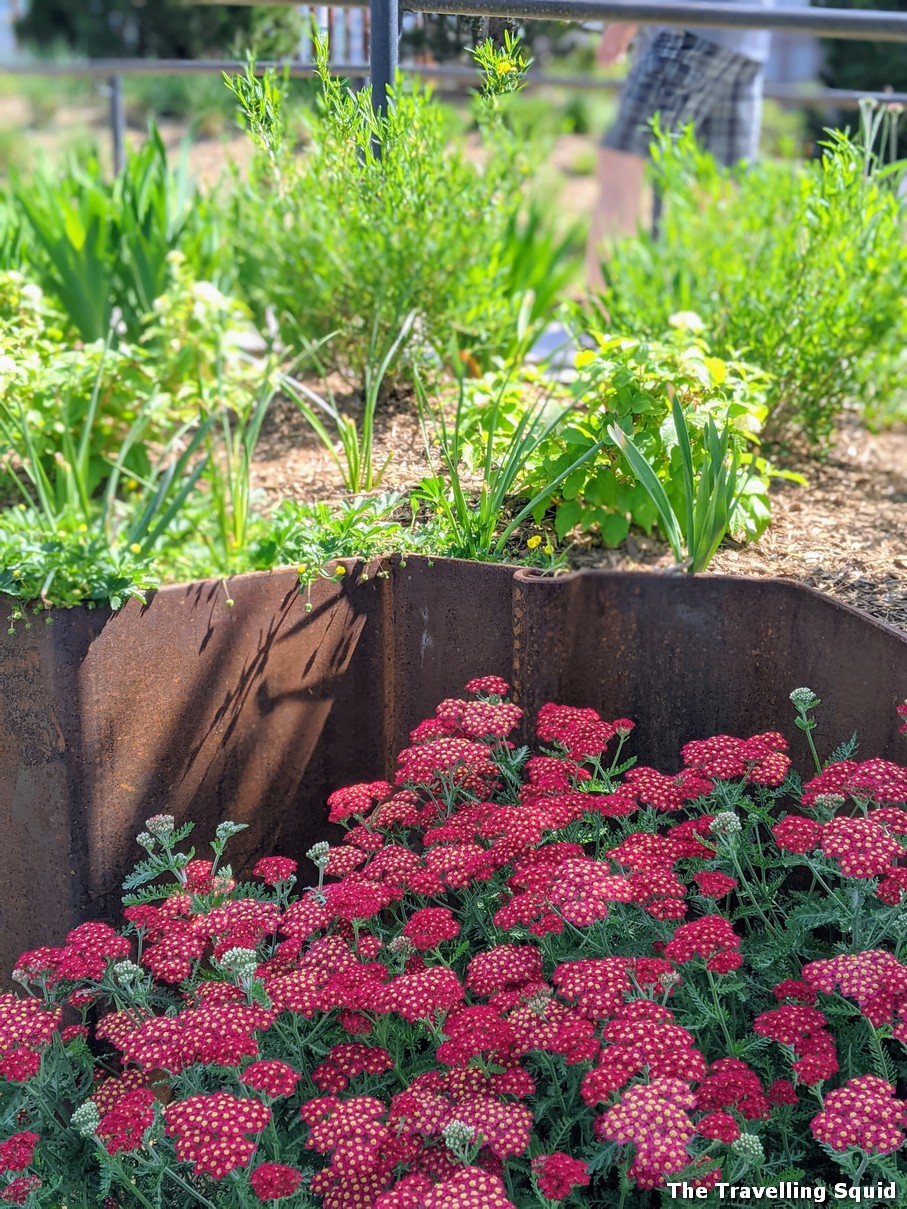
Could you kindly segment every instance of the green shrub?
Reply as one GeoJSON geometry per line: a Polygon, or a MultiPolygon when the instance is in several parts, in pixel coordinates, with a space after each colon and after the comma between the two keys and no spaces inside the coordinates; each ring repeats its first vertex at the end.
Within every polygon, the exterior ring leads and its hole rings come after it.
{"type": "MultiPolygon", "coordinates": [[[[523,187],[527,171],[521,147],[503,128],[493,96],[482,101],[483,165],[449,142],[447,113],[419,83],[397,81],[386,116],[374,115],[369,89],[352,94],[329,76],[322,46],[320,107],[311,118],[307,154],[297,157],[285,138],[280,90],[273,79],[260,86],[251,78],[232,80],[261,153],[247,183],[237,180],[232,224],[241,280],[261,323],[272,307],[288,345],[301,346],[332,335],[331,361],[357,380],[371,357],[380,364],[410,314],[415,315],[410,350],[446,349],[452,330],[475,361],[486,365],[491,354],[511,355],[517,339],[515,318],[522,301],[512,290],[546,291],[564,280],[563,244],[552,238],[540,214],[523,221],[523,187]],[[527,269],[527,238],[531,240],[531,274],[527,269]]],[[[499,81],[519,77],[516,49],[499,81]]],[[[540,299],[533,314],[540,323],[545,303],[540,299]]]]}
{"type": "Polygon", "coordinates": [[[14,174],[4,206],[16,213],[25,244],[13,246],[3,268],[21,268],[26,261],[31,274],[65,311],[68,323],[83,341],[105,340],[113,323],[128,337],[135,337],[154,300],[164,293],[170,280],[169,253],[182,247],[203,275],[214,268],[218,240],[213,209],[204,203],[191,185],[184,165],[176,173],[170,167],[165,146],[153,126],[145,145],[128,156],[124,170],[113,183],[106,181],[96,158],[60,172],[45,166],[33,172],[14,174]]]}
{"type": "Polygon", "coordinates": [[[531,466],[530,486],[557,478],[580,454],[602,443],[598,454],[568,475],[556,494],[555,527],[561,539],[573,530],[595,531],[607,547],[622,543],[632,523],[650,532],[658,517],[653,500],[625,465],[609,430],[614,423],[631,436],[662,482],[673,508],[679,513],[684,509],[683,461],[671,415],[672,398],[681,405],[690,433],[692,463],[697,476],[708,456],[703,434],[708,421],[730,426],[731,444],[742,462],[755,460],[755,467],[731,518],[731,529],[752,540],[766,528],[770,515],[766,477],[770,470],[757,454],[758,436],[766,411],[767,375],[749,365],[714,357],[699,332],[702,322],[692,313],[672,315],[667,335],[658,341],[592,332],[596,347],[582,351],[577,358],[579,374],[572,388],[578,407],[543,445],[531,466]]]}
{"type": "Polygon", "coordinates": [[[829,442],[842,407],[859,397],[865,360],[900,320],[907,281],[907,250],[903,238],[904,207],[868,148],[835,132],[823,158],[797,166],[763,163],[745,172],[721,171],[686,132],[676,143],[663,140],[654,147],[654,174],[666,200],[660,239],[644,233],[619,243],[604,268],[607,285],[604,301],[614,331],[631,336],[660,334],[673,311],[694,310],[703,317],[714,352],[724,359],[741,358],[771,374],[766,394],[765,440],[784,443],[802,437],[819,445],[829,442]]]}

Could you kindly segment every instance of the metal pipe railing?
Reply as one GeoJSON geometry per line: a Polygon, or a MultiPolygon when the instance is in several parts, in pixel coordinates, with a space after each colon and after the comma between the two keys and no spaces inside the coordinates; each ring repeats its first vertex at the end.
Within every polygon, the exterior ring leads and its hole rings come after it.
{"type": "MultiPolygon", "coordinates": [[[[108,81],[109,110],[114,167],[118,172],[124,161],[126,134],[126,109],[124,95],[124,78],[131,76],[236,74],[245,70],[246,63],[237,59],[205,60],[98,59],[67,63],[35,61],[0,63],[0,75],[91,78],[108,81]]],[[[768,84],[763,95],[786,106],[799,108],[855,110],[864,97],[883,103],[907,105],[907,93],[825,89],[801,89],[793,85],[768,84]]],[[[547,87],[589,91],[619,91],[624,82],[583,75],[548,74],[530,70],[526,82],[528,87],[547,87]]],[[[468,84],[475,82],[479,76],[476,68],[462,65],[423,65],[401,64],[400,71],[434,81],[468,84]]],[[[255,64],[258,75],[270,70],[287,71],[294,79],[314,76],[315,66],[297,61],[264,61],[255,64]]],[[[347,78],[363,78],[370,68],[362,63],[331,65],[334,74],[347,78]]]]}

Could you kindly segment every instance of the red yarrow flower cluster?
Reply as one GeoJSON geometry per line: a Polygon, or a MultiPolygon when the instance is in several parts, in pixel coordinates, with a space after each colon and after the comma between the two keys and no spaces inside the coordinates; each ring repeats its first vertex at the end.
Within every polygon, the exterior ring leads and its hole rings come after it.
{"type": "Polygon", "coordinates": [[[243,1084],[261,1092],[271,1099],[286,1097],[292,1095],[301,1076],[293,1067],[279,1060],[263,1060],[251,1063],[242,1073],[240,1079],[243,1084]]]}
{"type": "Polygon", "coordinates": [[[595,1135],[601,1140],[634,1145],[635,1151],[628,1173],[641,1188],[655,1188],[663,1184],[668,1176],[683,1170],[691,1162],[687,1147],[697,1130],[688,1114],[694,1105],[694,1097],[687,1083],[678,1079],[656,1079],[646,1085],[635,1084],[624,1092],[618,1104],[596,1120],[595,1135]]]}
{"type": "Polygon", "coordinates": [[[556,744],[565,750],[573,760],[580,760],[600,756],[605,750],[616,732],[613,725],[602,720],[599,714],[593,709],[549,704],[542,705],[537,717],[537,735],[543,742],[556,744]]]}
{"type": "Polygon", "coordinates": [[[833,1038],[827,1030],[827,1022],[823,1014],[815,1008],[799,1004],[787,1004],[762,1013],[755,1019],[753,1027],[757,1035],[767,1037],[792,1048],[797,1056],[792,1068],[802,1083],[809,1085],[824,1081],[837,1071],[838,1066],[833,1038]]]}
{"type": "Polygon", "coordinates": [[[39,1135],[33,1132],[21,1132],[12,1136],[0,1144],[0,1170],[11,1171],[15,1172],[24,1170],[32,1161],[35,1149],[39,1140],[39,1135]]]}
{"type": "Polygon", "coordinates": [[[714,779],[733,779],[744,778],[749,783],[771,787],[779,786],[784,780],[791,765],[786,738],[776,732],[770,732],[745,739],[724,735],[689,742],[680,750],[685,766],[699,772],[702,776],[714,779]]]}
{"type": "Polygon", "coordinates": [[[410,940],[414,948],[420,951],[432,950],[445,941],[455,939],[459,934],[460,928],[452,912],[447,908],[424,908],[415,912],[409,919],[403,929],[403,935],[410,940]]]}
{"type": "Polygon", "coordinates": [[[696,1091],[696,1107],[705,1111],[732,1109],[749,1121],[768,1117],[770,1113],[769,1103],[757,1074],[744,1061],[734,1058],[723,1058],[711,1064],[708,1073],[696,1091]]]}
{"type": "Polygon", "coordinates": [[[36,998],[21,999],[12,994],[0,995],[0,1076],[12,1082],[26,1082],[35,1076],[40,1069],[42,1052],[49,1044],[62,1018],[62,1009],[45,1007],[44,1003],[36,998]]]}
{"type": "Polygon", "coordinates": [[[272,1162],[263,1162],[250,1174],[250,1184],[255,1195],[262,1201],[280,1200],[294,1195],[302,1183],[302,1172],[293,1166],[272,1162]]]}
{"type": "Polygon", "coordinates": [[[804,786],[802,800],[804,806],[814,806],[818,797],[825,794],[834,794],[850,796],[862,801],[873,801],[879,804],[907,804],[907,769],[888,761],[875,758],[861,762],[844,760],[831,764],[804,786]]]}
{"type": "Polygon", "coordinates": [[[835,860],[844,876],[859,878],[872,878],[885,874],[904,853],[904,849],[898,840],[871,818],[860,818],[839,816],[826,823],[823,829],[821,843],[823,855],[835,860]]]}
{"type": "Polygon", "coordinates": [[[855,1000],[871,1024],[876,1028],[889,1023],[897,1016],[907,1017],[907,966],[886,951],[873,950],[854,954],[845,954],[808,963],[803,970],[803,977],[808,986],[829,995],[837,988],[843,996],[855,1000]]]}
{"type": "Polygon", "coordinates": [[[34,1175],[19,1176],[0,1191],[0,1200],[14,1205],[26,1205],[32,1193],[41,1188],[42,1182],[38,1176],[34,1175]]]}
{"type": "Polygon", "coordinates": [[[537,1181],[540,1192],[549,1200],[560,1201],[566,1199],[574,1188],[588,1186],[590,1182],[587,1164],[563,1152],[554,1152],[537,1156],[532,1160],[531,1167],[537,1181]]]}
{"type": "Polygon", "coordinates": [[[686,963],[696,956],[705,959],[708,970],[720,973],[728,973],[743,964],[739,952],[741,940],[734,932],[730,921],[719,915],[708,915],[678,927],[664,951],[665,957],[678,964],[686,963]]]}
{"type": "Polygon", "coordinates": [[[247,1167],[258,1146],[248,1135],[262,1133],[271,1119],[271,1109],[256,1099],[237,1098],[222,1091],[208,1095],[195,1095],[169,1105],[164,1110],[167,1134],[175,1139],[175,1150],[178,1160],[192,1162],[195,1175],[206,1173],[218,1181],[238,1167],[247,1167]]]}
{"type": "Polygon", "coordinates": [[[142,1146],[145,1133],[154,1122],[156,1097],[150,1090],[140,1088],[127,1093],[101,1117],[96,1132],[110,1155],[138,1149],[142,1146]]]}
{"type": "Polygon", "coordinates": [[[288,881],[295,876],[297,869],[297,862],[289,858],[274,856],[263,858],[256,862],[252,870],[253,876],[260,878],[267,884],[273,886],[288,881]]]}
{"type": "Polygon", "coordinates": [[[889,1154],[899,1149],[907,1139],[907,1102],[896,1099],[896,1088],[876,1076],[866,1075],[849,1080],[844,1086],[828,1093],[824,1099],[823,1110],[812,1119],[811,1128],[814,1137],[839,1152],[857,1149],[869,1154],[889,1154]]]}

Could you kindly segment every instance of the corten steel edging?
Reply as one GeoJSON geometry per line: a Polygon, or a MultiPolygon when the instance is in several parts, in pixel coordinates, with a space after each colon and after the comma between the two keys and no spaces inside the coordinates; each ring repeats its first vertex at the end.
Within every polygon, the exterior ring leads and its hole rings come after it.
{"type": "MultiPolygon", "coordinates": [[[[221,584],[209,582],[163,588],[144,606],[133,602],[116,615],[79,609],[55,614],[55,625],[0,638],[0,881],[7,899],[0,927],[0,971],[6,972],[21,949],[57,942],[69,927],[86,918],[117,919],[121,880],[141,855],[133,840],[148,815],[165,811],[197,822],[201,852],[223,818],[250,824],[231,847],[235,872],[246,874],[257,855],[274,851],[300,858],[313,841],[326,836],[325,796],[338,785],[393,775],[395,759],[411,728],[474,675],[493,673],[508,677],[529,716],[546,700],[593,706],[607,716],[630,716],[638,722],[631,746],[641,759],[669,771],[683,742],[712,733],[750,734],[773,728],[794,736],[788,693],[804,683],[824,698],[816,734],[821,752],[858,730],[863,753],[904,760],[893,707],[907,696],[907,636],[801,585],[785,581],[588,571],[552,578],[503,566],[417,557],[391,563],[387,579],[351,563],[345,579],[314,584],[309,612],[292,571],[242,576],[230,581],[231,609],[221,584]]],[[[794,750],[799,768],[810,768],[802,742],[794,750]]]]}
{"type": "Polygon", "coordinates": [[[133,839],[150,813],[165,812],[196,821],[201,857],[219,821],[230,818],[250,825],[230,847],[237,869],[247,872],[255,856],[270,851],[303,852],[325,834],[323,804],[326,791],[384,763],[382,675],[378,645],[371,640],[390,589],[384,578],[362,579],[362,568],[352,567],[346,583],[320,581],[313,586],[309,613],[293,572],[243,576],[230,581],[231,609],[222,584],[208,582],[166,588],[152,595],[147,607],[132,601],[120,612],[59,611],[51,628],[40,624],[0,640],[0,837],[0,881],[7,899],[0,930],[0,971],[7,971],[22,948],[56,942],[74,923],[86,918],[117,918],[122,878],[142,854],[133,839]]]}

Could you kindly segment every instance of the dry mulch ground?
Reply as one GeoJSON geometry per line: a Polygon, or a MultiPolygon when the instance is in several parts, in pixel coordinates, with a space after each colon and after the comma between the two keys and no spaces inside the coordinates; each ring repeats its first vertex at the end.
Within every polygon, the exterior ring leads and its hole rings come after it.
{"type": "MultiPolygon", "coordinates": [[[[854,422],[847,422],[826,461],[797,467],[808,479],[807,487],[777,479],[772,489],[773,519],[761,541],[745,547],[726,541],[711,567],[714,573],[782,577],[796,580],[823,591],[907,632],[907,428],[873,435],[854,422]]],[[[304,420],[291,403],[280,402],[269,417],[255,463],[255,481],[273,501],[287,497],[336,501],[344,497],[339,470],[308,431],[304,420]]],[[[422,435],[407,400],[393,400],[377,418],[375,463],[380,466],[390,451],[395,451],[381,490],[408,490],[427,473],[422,435]]],[[[578,543],[567,552],[570,568],[606,567],[620,569],[666,568],[674,559],[662,542],[633,533],[617,550],[607,550],[588,542],[578,543]]]]}

